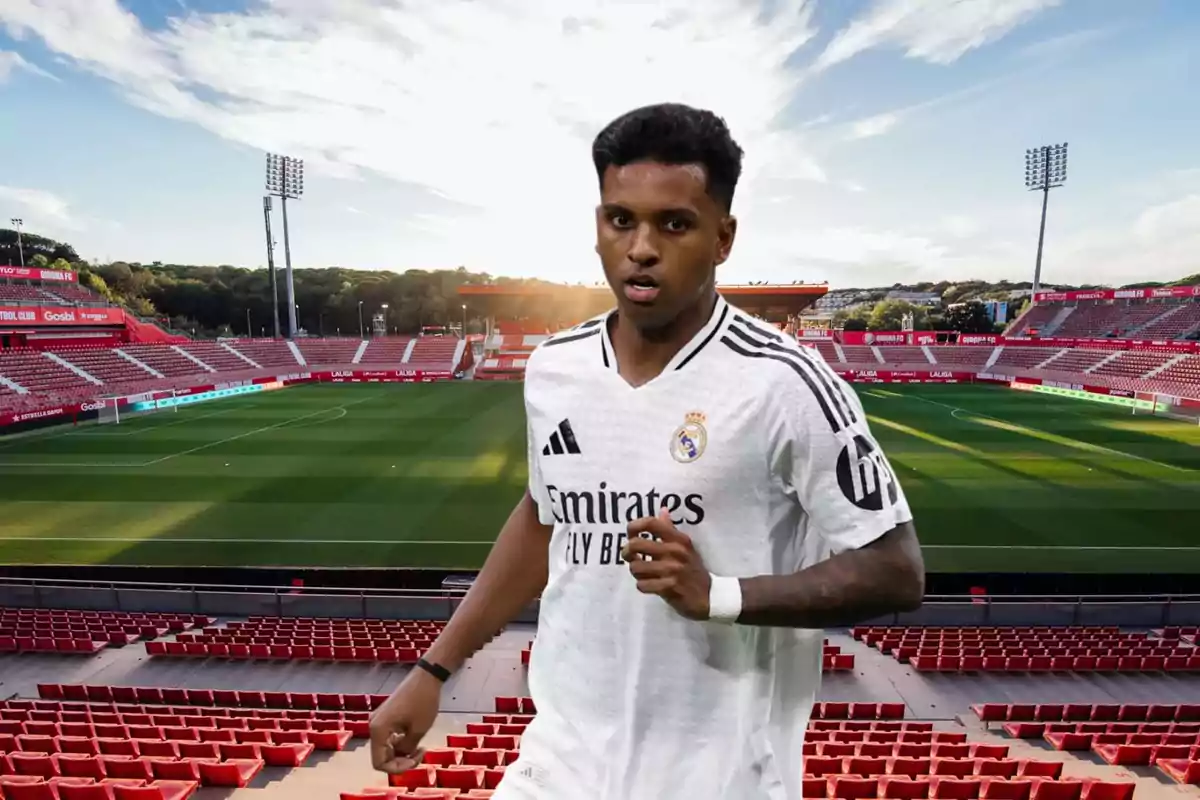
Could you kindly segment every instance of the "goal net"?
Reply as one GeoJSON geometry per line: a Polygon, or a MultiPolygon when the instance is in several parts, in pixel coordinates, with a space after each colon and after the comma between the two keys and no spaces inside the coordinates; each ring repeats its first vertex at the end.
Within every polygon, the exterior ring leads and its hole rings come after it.
{"type": "Polygon", "coordinates": [[[1160,393],[1138,392],[1133,410],[1134,414],[1161,416],[1200,425],[1200,398],[1187,397],[1160,393]]]}
{"type": "Polygon", "coordinates": [[[98,411],[98,424],[120,424],[121,420],[121,415],[119,407],[119,397],[105,397],[99,399],[101,406],[98,411]]]}

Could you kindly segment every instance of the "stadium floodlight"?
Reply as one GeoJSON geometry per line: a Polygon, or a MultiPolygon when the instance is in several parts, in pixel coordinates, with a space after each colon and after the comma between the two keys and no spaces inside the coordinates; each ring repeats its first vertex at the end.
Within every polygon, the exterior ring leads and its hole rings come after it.
{"type": "Polygon", "coordinates": [[[274,257],[274,247],[275,243],[271,228],[271,220],[272,200],[271,195],[263,196],[263,208],[265,227],[267,254],[267,263],[269,274],[270,289],[272,297],[273,331],[273,338],[280,339],[280,323],[278,293],[277,280],[274,257]]]}
{"type": "Polygon", "coordinates": [[[1060,144],[1046,145],[1027,149],[1025,155],[1025,184],[1029,191],[1042,191],[1043,199],[1031,302],[1036,296],[1040,289],[1041,268],[1049,190],[1064,185],[1067,177],[1067,165],[1068,143],[1064,142],[1060,144]]]}
{"type": "Polygon", "coordinates": [[[290,255],[290,242],[287,211],[287,199],[298,200],[304,193],[304,162],[299,159],[268,153],[266,157],[266,178],[265,185],[268,195],[280,197],[283,225],[286,283],[288,306],[289,338],[295,338],[297,330],[293,273],[290,255]]]}
{"type": "Polygon", "coordinates": [[[15,217],[10,219],[16,230],[20,265],[23,269],[25,265],[23,251],[22,232],[23,220],[24,219],[15,217]]]}

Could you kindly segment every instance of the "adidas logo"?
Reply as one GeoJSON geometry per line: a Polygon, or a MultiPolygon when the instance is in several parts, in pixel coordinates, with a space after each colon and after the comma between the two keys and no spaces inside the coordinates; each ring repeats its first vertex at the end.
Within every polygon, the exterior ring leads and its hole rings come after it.
{"type": "Polygon", "coordinates": [[[568,419],[564,419],[559,423],[557,431],[552,434],[547,445],[542,448],[542,455],[582,454],[568,419]]]}

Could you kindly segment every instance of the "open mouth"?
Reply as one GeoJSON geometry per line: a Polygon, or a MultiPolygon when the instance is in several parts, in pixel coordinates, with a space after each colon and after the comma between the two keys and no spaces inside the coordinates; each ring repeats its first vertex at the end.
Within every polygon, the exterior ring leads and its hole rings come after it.
{"type": "Polygon", "coordinates": [[[626,298],[635,303],[650,303],[655,300],[659,292],[659,286],[653,278],[645,275],[638,275],[625,280],[624,291],[626,298]]]}

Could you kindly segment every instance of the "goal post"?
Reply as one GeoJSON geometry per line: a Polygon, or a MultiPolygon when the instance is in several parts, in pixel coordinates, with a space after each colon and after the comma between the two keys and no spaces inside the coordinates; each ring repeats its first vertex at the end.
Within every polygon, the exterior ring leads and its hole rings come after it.
{"type": "Polygon", "coordinates": [[[1133,414],[1160,416],[1200,425],[1200,398],[1187,397],[1162,393],[1146,392],[1137,392],[1135,397],[1137,401],[1133,408],[1133,414]]]}
{"type": "Polygon", "coordinates": [[[120,424],[121,420],[120,405],[120,397],[104,397],[99,399],[101,405],[98,411],[98,424],[120,424]]]}

